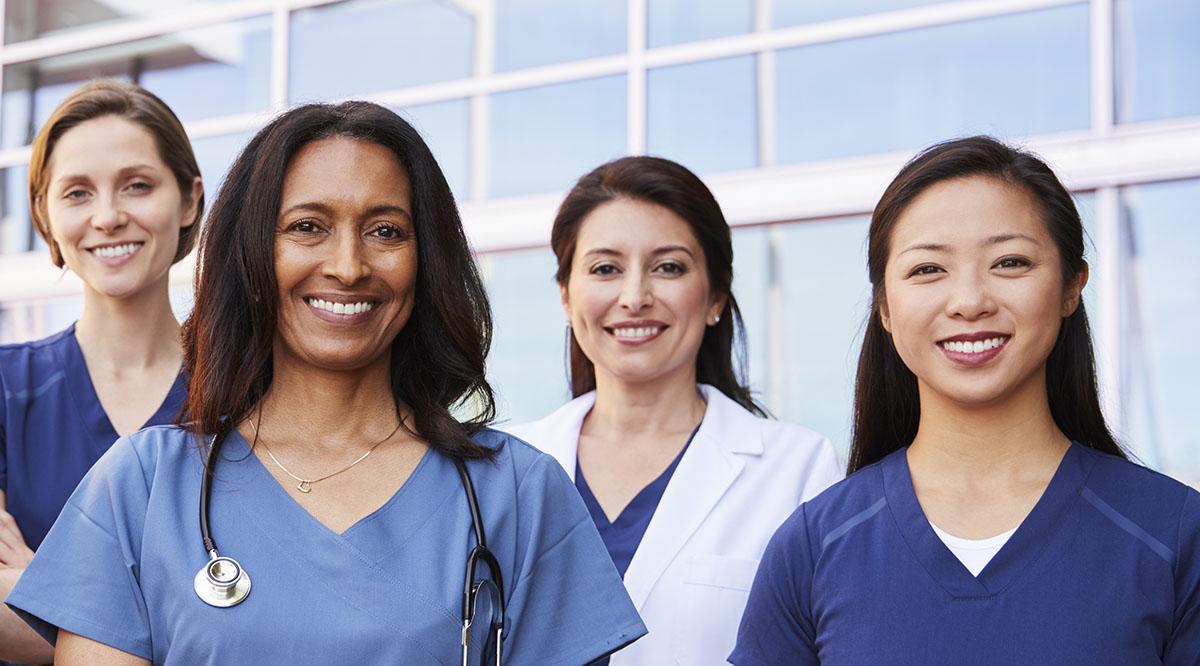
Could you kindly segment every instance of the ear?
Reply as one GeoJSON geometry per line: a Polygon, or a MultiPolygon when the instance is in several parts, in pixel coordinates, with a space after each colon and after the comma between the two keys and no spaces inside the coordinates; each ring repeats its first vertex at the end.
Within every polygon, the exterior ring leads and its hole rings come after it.
{"type": "Polygon", "coordinates": [[[560,294],[560,302],[567,324],[570,325],[572,318],[572,312],[569,299],[568,289],[566,284],[559,284],[560,294]]]}
{"type": "Polygon", "coordinates": [[[200,201],[204,193],[203,183],[200,177],[195,177],[193,180],[190,194],[185,207],[181,228],[191,227],[197,220],[197,213],[200,201]]]}
{"type": "Polygon", "coordinates": [[[716,325],[719,317],[724,310],[728,300],[728,294],[714,294],[710,299],[709,307],[708,307],[705,321],[708,326],[716,325]]]}
{"type": "Polygon", "coordinates": [[[886,297],[885,295],[880,301],[878,308],[879,310],[879,315],[881,323],[886,332],[891,334],[892,332],[890,321],[890,314],[886,297]]]}
{"type": "Polygon", "coordinates": [[[1089,267],[1086,260],[1075,278],[1065,286],[1062,307],[1062,317],[1070,317],[1078,308],[1082,299],[1082,291],[1086,285],[1089,277],[1089,267]]]}

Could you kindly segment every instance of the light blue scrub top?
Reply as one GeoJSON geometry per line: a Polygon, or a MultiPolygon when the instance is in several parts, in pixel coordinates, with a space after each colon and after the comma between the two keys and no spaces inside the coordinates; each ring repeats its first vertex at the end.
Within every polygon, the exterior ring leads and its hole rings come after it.
{"type": "MultiPolygon", "coordinates": [[[[221,553],[239,560],[253,582],[251,594],[241,605],[224,609],[207,606],[193,591],[193,576],[208,561],[200,540],[197,515],[202,466],[194,437],[176,426],[159,426],[120,439],[83,480],[7,602],[52,642],[59,627],[161,664],[289,663],[451,664],[460,662],[460,613],[466,555],[474,544],[468,503],[452,460],[430,449],[398,492],[383,506],[338,536],[312,517],[285,492],[235,432],[223,446],[211,497],[211,526],[221,553]]],[[[485,429],[475,440],[498,450],[494,462],[469,461],[490,547],[500,562],[508,601],[508,634],[504,646],[506,664],[584,664],[632,642],[647,633],[574,486],[553,458],[504,433],[485,429]]]]}

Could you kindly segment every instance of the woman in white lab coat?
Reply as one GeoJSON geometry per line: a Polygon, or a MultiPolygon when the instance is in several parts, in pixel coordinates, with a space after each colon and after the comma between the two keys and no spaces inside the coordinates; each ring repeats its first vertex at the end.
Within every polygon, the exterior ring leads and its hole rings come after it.
{"type": "Polygon", "coordinates": [[[736,340],[744,339],[740,314],[732,292],[732,250],[730,230],[713,195],[693,173],[670,160],[630,156],[602,165],[580,179],[559,209],[551,235],[562,302],[569,324],[571,401],[539,421],[512,427],[508,430],[554,456],[574,480],[650,634],[613,658],[612,664],[722,664],[733,649],[737,628],[759,559],[772,533],[798,505],[842,477],[840,466],[828,440],[807,429],[769,419],[734,371],[736,340]]]}

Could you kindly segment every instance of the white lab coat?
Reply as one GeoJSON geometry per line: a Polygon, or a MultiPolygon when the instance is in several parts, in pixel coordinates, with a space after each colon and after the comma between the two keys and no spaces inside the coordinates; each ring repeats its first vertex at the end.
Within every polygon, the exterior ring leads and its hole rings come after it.
{"type": "MultiPolygon", "coordinates": [[[[699,386],[708,406],[701,426],[676,468],[625,575],[626,587],[650,633],[612,657],[611,666],[660,666],[664,664],[724,664],[735,645],[736,634],[758,563],[773,532],[802,503],[843,477],[842,467],[829,440],[803,427],[755,416],[712,386],[699,386]]],[[[580,428],[595,399],[594,391],[573,400],[541,420],[504,429],[555,457],[570,476],[574,478],[580,428]]]]}

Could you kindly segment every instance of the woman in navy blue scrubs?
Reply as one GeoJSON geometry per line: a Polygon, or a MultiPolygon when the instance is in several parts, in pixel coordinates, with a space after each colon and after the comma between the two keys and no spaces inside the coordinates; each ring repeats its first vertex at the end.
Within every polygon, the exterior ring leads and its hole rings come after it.
{"type": "Polygon", "coordinates": [[[875,295],[858,368],[850,477],[801,507],[775,534],[761,564],[730,660],[735,664],[1200,664],[1200,492],[1128,461],[1105,425],[1097,396],[1091,340],[1080,294],[1088,277],[1081,221],[1067,190],[1040,159],[982,136],[936,145],[910,162],[891,183],[873,213],[867,259],[875,295]]]}
{"type": "MultiPolygon", "coordinates": [[[[204,201],[199,169],[185,131],[173,112],[156,96],[133,84],[102,80],[83,85],[56,109],[35,139],[29,168],[31,212],[36,229],[49,246],[52,262],[79,275],[84,284],[83,314],[73,326],[40,341],[0,346],[0,598],[7,596],[81,478],[114,441],[147,425],[169,423],[177,417],[185,396],[179,326],[168,299],[168,270],[191,250],[204,201]]],[[[0,661],[49,662],[52,648],[5,607],[0,609],[0,661]]]]}

